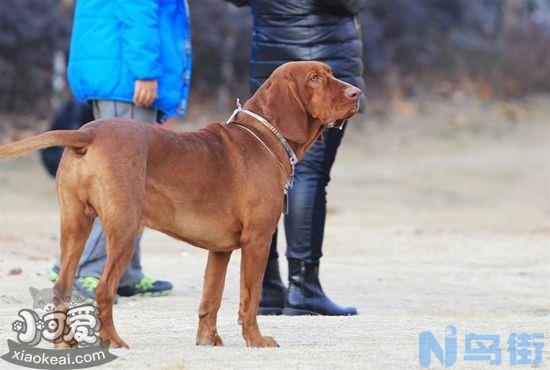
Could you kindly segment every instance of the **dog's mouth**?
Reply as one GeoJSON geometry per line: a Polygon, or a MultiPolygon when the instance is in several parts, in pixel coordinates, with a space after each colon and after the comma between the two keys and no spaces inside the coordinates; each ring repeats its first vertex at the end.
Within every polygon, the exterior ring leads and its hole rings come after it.
{"type": "Polygon", "coordinates": [[[361,100],[357,99],[353,106],[350,109],[348,113],[348,117],[345,119],[349,119],[350,118],[358,112],[360,108],[360,101],[361,100]]]}
{"type": "Polygon", "coordinates": [[[337,128],[341,129],[346,122],[359,111],[359,107],[360,107],[359,101],[357,101],[347,112],[344,116],[344,117],[331,122],[327,125],[327,127],[332,128],[337,128]]]}
{"type": "Polygon", "coordinates": [[[334,121],[327,126],[328,128],[343,129],[343,127],[348,120],[348,118],[345,118],[334,121]]]}

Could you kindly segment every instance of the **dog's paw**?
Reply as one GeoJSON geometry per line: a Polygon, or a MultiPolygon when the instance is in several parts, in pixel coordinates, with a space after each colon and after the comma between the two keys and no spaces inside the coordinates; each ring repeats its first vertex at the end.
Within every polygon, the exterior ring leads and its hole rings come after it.
{"type": "Polygon", "coordinates": [[[110,348],[122,348],[129,349],[129,347],[127,343],[121,339],[119,338],[118,338],[110,342],[110,348]]]}
{"type": "Polygon", "coordinates": [[[79,348],[78,345],[78,343],[74,342],[69,343],[63,342],[57,342],[59,343],[54,343],[54,348],[59,349],[74,349],[79,348]]]}
{"type": "Polygon", "coordinates": [[[247,339],[246,342],[247,347],[263,348],[268,347],[279,347],[279,345],[276,340],[272,337],[268,336],[259,336],[259,337],[252,339],[247,339]]]}
{"type": "Polygon", "coordinates": [[[101,341],[100,346],[103,348],[112,348],[110,349],[122,348],[129,349],[129,347],[124,340],[122,340],[119,336],[115,334],[115,335],[109,337],[100,335],[101,341]]]}
{"type": "Polygon", "coordinates": [[[213,333],[208,333],[204,335],[198,335],[196,341],[196,345],[207,346],[223,346],[223,342],[221,338],[217,333],[218,332],[211,332],[213,333]]]}

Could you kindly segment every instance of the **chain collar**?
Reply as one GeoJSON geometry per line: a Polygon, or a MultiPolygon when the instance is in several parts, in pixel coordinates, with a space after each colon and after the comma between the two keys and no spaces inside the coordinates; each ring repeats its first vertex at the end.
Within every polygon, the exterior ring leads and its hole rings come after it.
{"type": "MultiPolygon", "coordinates": [[[[229,125],[239,112],[249,115],[261,123],[266,127],[274,134],[285,149],[287,153],[291,169],[290,174],[283,168],[289,177],[285,182],[284,193],[286,196],[293,185],[293,180],[295,165],[298,161],[295,153],[288,142],[276,128],[263,117],[249,110],[243,109],[238,98],[237,99],[237,106],[229,118],[225,123],[229,125]]],[[[240,127],[248,131],[265,148],[272,154],[277,161],[279,161],[275,155],[267,145],[255,134],[244,126],[238,125],[240,127]]]]}

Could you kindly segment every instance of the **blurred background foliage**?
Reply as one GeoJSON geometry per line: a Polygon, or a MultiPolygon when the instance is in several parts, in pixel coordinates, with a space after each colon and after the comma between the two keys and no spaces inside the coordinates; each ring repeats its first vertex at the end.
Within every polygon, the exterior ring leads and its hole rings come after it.
{"type": "MultiPolygon", "coordinates": [[[[383,109],[388,105],[418,94],[432,93],[447,97],[459,91],[481,99],[522,97],[526,94],[550,90],[550,0],[367,0],[367,7],[360,15],[364,44],[365,78],[367,82],[367,96],[373,103],[371,109],[383,109]]],[[[64,79],[64,62],[69,43],[73,0],[0,0],[0,112],[31,114],[47,118],[68,94],[64,79]]],[[[248,97],[247,75],[252,21],[248,7],[239,9],[221,0],[190,0],[194,55],[191,105],[214,104],[220,110],[227,110],[236,96],[248,97]]]]}

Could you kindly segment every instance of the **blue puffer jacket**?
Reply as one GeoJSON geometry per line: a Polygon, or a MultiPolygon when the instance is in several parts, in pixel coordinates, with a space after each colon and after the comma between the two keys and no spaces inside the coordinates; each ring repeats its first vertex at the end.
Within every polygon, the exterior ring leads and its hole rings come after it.
{"type": "Polygon", "coordinates": [[[134,80],[139,79],[157,79],[159,84],[158,98],[152,105],[169,116],[183,116],[185,112],[189,89],[191,70],[191,48],[188,9],[186,0],[77,0],[76,5],[68,69],[68,78],[74,94],[82,101],[86,102],[96,99],[117,100],[131,102],[134,90],[134,80]]]}

